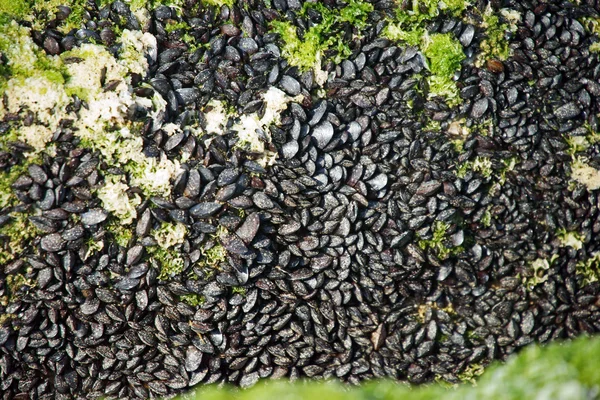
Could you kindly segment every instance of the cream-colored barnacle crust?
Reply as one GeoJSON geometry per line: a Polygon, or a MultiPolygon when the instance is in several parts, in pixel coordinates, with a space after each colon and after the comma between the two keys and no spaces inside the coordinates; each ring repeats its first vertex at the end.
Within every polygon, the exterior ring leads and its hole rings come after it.
{"type": "Polygon", "coordinates": [[[86,43],[77,48],[62,54],[61,57],[67,68],[70,77],[66,83],[67,94],[74,93],[87,100],[99,94],[103,90],[102,82],[123,81],[128,71],[126,67],[118,63],[116,59],[103,47],[98,45],[86,43]]]}
{"type": "Polygon", "coordinates": [[[245,114],[240,117],[238,122],[231,129],[237,131],[240,144],[253,153],[258,153],[264,155],[256,161],[263,166],[272,165],[275,161],[277,154],[266,149],[265,144],[271,141],[269,126],[280,123],[281,112],[285,110],[291,101],[302,102],[302,95],[291,97],[281,90],[275,87],[270,87],[263,95],[263,99],[265,104],[264,115],[260,119],[257,113],[245,114]]]}
{"type": "Polygon", "coordinates": [[[131,175],[131,184],[141,188],[147,195],[159,195],[167,198],[171,192],[171,180],[181,173],[182,169],[179,162],[170,160],[164,154],[159,158],[147,157],[144,161],[136,164],[131,164],[126,167],[131,175]]]}
{"type": "Polygon", "coordinates": [[[168,249],[184,242],[187,231],[186,227],[183,224],[179,223],[172,224],[168,223],[163,223],[161,227],[153,232],[153,236],[159,246],[164,249],[168,249]]]}
{"type": "Polygon", "coordinates": [[[223,102],[218,100],[213,99],[207,103],[204,114],[206,121],[206,127],[205,131],[209,134],[214,134],[221,135],[225,133],[225,128],[226,128],[229,117],[223,102]]]}
{"type": "Polygon", "coordinates": [[[126,67],[130,72],[139,74],[145,76],[148,70],[148,62],[145,55],[148,55],[152,60],[156,60],[158,51],[156,38],[151,34],[147,32],[135,31],[125,29],[122,34],[121,39],[122,45],[119,57],[120,64],[126,67]]]}
{"type": "Polygon", "coordinates": [[[56,57],[49,57],[42,53],[30,37],[30,29],[20,26],[14,21],[0,29],[0,47],[12,74],[11,78],[6,81],[4,88],[0,88],[3,92],[3,96],[0,100],[0,119],[4,119],[7,113],[18,114],[26,111],[33,114],[33,124],[29,126],[15,126],[18,133],[18,138],[32,147],[35,154],[43,151],[57,129],[70,99],[63,90],[64,77],[62,76],[60,59],[56,57]]]}
{"type": "Polygon", "coordinates": [[[583,246],[584,243],[581,236],[576,232],[565,232],[560,233],[559,237],[560,243],[562,247],[571,247],[576,250],[580,250],[583,246]]]}
{"type": "Polygon", "coordinates": [[[571,177],[576,181],[583,185],[590,191],[600,189],[600,171],[590,166],[581,160],[576,159],[571,166],[571,177]]]}
{"type": "Polygon", "coordinates": [[[141,198],[136,194],[130,197],[126,192],[129,188],[127,184],[123,182],[121,177],[111,175],[105,177],[105,182],[104,186],[97,190],[97,196],[102,202],[103,208],[118,218],[123,226],[129,224],[137,217],[136,208],[141,202],[141,198]]]}
{"type": "Polygon", "coordinates": [[[328,77],[328,75],[327,71],[322,70],[322,58],[320,50],[316,55],[316,60],[315,64],[313,68],[315,81],[318,85],[322,87],[327,81],[328,77]]]}
{"type": "Polygon", "coordinates": [[[179,125],[172,123],[167,123],[162,126],[162,130],[169,136],[171,136],[181,131],[181,129],[179,125]]]}
{"type": "Polygon", "coordinates": [[[512,32],[516,31],[517,27],[517,26],[521,21],[522,17],[521,13],[516,10],[509,9],[505,8],[501,9],[500,8],[500,12],[504,18],[509,24],[509,27],[512,32]]]}

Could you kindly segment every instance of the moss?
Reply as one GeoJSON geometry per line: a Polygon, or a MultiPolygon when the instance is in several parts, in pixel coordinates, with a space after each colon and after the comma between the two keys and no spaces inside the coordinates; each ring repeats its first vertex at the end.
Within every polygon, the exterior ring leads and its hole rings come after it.
{"type": "Polygon", "coordinates": [[[429,239],[420,239],[418,242],[419,247],[423,250],[432,249],[439,259],[444,260],[451,256],[458,254],[464,249],[461,246],[451,247],[448,239],[448,232],[450,225],[441,221],[435,221],[432,230],[432,237],[429,239]]]}
{"type": "MultiPolygon", "coordinates": [[[[28,172],[27,171],[28,163],[22,162],[23,163],[14,165],[7,170],[0,172],[0,208],[16,205],[18,201],[12,189],[12,185],[18,177],[28,172]]],[[[13,141],[17,140],[16,133],[16,129],[12,134],[0,137],[0,149],[4,150],[8,150],[7,144],[13,141]]]]}
{"type": "Polygon", "coordinates": [[[472,364],[467,366],[464,370],[457,375],[457,376],[461,382],[466,383],[475,384],[477,378],[483,374],[485,370],[481,364],[472,364]]]}
{"type": "Polygon", "coordinates": [[[426,24],[441,15],[450,15],[460,16],[469,3],[461,0],[445,1],[428,0],[426,1],[414,1],[410,3],[405,3],[397,9],[395,18],[389,21],[382,33],[383,36],[395,41],[399,41],[414,46],[418,46],[427,58],[429,63],[431,74],[427,79],[429,86],[429,96],[438,96],[446,99],[450,106],[458,105],[461,101],[456,85],[453,80],[454,74],[460,70],[461,64],[465,57],[460,43],[451,33],[443,34],[438,33],[431,35],[427,33],[426,24]]]}
{"type": "Polygon", "coordinates": [[[548,278],[547,271],[553,263],[558,257],[558,255],[554,255],[549,259],[539,258],[535,260],[529,264],[529,272],[528,276],[522,278],[522,282],[523,282],[527,290],[532,290],[538,285],[545,282],[548,278]]]}
{"type": "Polygon", "coordinates": [[[106,229],[111,236],[114,241],[121,247],[126,248],[129,244],[133,236],[133,231],[131,227],[126,227],[118,222],[120,221],[116,220],[109,223],[106,227],[106,229]]]}
{"type": "Polygon", "coordinates": [[[24,251],[26,247],[30,245],[30,240],[34,238],[39,232],[35,226],[30,222],[28,213],[12,213],[10,221],[0,227],[0,265],[4,265],[19,256],[24,251]]]}
{"type": "Polygon", "coordinates": [[[181,301],[193,307],[197,307],[202,305],[205,301],[205,298],[201,295],[194,293],[189,293],[191,294],[182,295],[179,297],[181,301]]]}
{"type": "Polygon", "coordinates": [[[86,251],[84,258],[85,259],[86,259],[91,256],[104,249],[104,242],[103,240],[99,240],[93,237],[91,237],[87,239],[85,243],[86,251]]]}
{"type": "Polygon", "coordinates": [[[478,156],[472,161],[467,161],[463,163],[458,166],[456,172],[456,176],[463,179],[468,171],[479,172],[483,176],[487,178],[491,177],[493,172],[491,159],[484,157],[478,156]]]}
{"type": "Polygon", "coordinates": [[[217,243],[213,246],[207,249],[202,247],[201,252],[203,256],[199,261],[199,265],[202,267],[216,268],[218,265],[226,260],[227,252],[222,245],[217,243]]]}
{"type": "Polygon", "coordinates": [[[219,8],[225,5],[229,7],[231,7],[235,4],[235,0],[203,0],[204,3],[212,6],[219,7],[219,8]]]}
{"type": "Polygon", "coordinates": [[[247,289],[244,287],[239,286],[236,286],[232,287],[232,294],[239,294],[243,296],[246,296],[247,292],[247,289]]]}
{"type": "Polygon", "coordinates": [[[160,280],[166,280],[182,273],[184,268],[184,262],[183,258],[179,257],[179,252],[172,249],[166,249],[156,246],[146,248],[150,254],[151,258],[159,265],[160,270],[158,278],[160,280]]]}
{"type": "Polygon", "coordinates": [[[585,236],[577,232],[572,232],[567,230],[563,228],[559,228],[556,233],[557,239],[559,240],[561,247],[571,247],[576,250],[580,250],[583,246],[585,240],[585,236]]]}
{"type": "Polygon", "coordinates": [[[179,21],[169,20],[165,26],[165,30],[167,33],[178,32],[181,40],[189,47],[188,51],[193,52],[202,46],[202,44],[197,42],[196,38],[190,34],[191,28],[186,21],[179,21]]]}
{"type": "Polygon", "coordinates": [[[504,61],[510,56],[509,42],[506,38],[506,34],[510,31],[510,27],[508,24],[500,22],[500,18],[489,5],[482,16],[483,18],[483,22],[480,27],[484,27],[485,39],[480,42],[480,53],[477,60],[476,65],[480,67],[488,60],[493,59],[504,61]]]}
{"type": "Polygon", "coordinates": [[[428,59],[431,73],[432,74],[428,79],[430,94],[442,97],[447,99],[449,105],[455,105],[459,103],[460,99],[457,87],[453,79],[455,73],[461,69],[461,62],[465,59],[465,55],[462,49],[461,43],[450,34],[434,34],[427,37],[422,47],[423,52],[428,59]]]}
{"type": "Polygon", "coordinates": [[[185,240],[185,236],[187,232],[185,225],[178,223],[169,223],[163,222],[160,228],[154,231],[153,231],[152,235],[158,244],[161,248],[166,249],[172,248],[180,244],[185,240]]]}
{"type": "Polygon", "coordinates": [[[30,14],[31,10],[31,5],[29,1],[25,0],[0,0],[0,14],[5,14],[11,17],[18,19],[23,19],[30,14]]]}
{"type": "Polygon", "coordinates": [[[25,79],[31,77],[45,76],[51,82],[63,85],[67,76],[66,70],[62,64],[58,59],[49,57],[38,47],[32,44],[30,36],[30,30],[13,22],[3,24],[0,20],[0,52],[8,59],[8,63],[2,63],[0,69],[1,74],[0,88],[4,88],[10,78],[19,79],[25,79]]]}
{"type": "Polygon", "coordinates": [[[34,287],[35,285],[34,281],[25,277],[21,272],[16,274],[10,274],[6,276],[6,284],[8,291],[8,303],[13,302],[15,298],[20,296],[20,293],[22,289],[34,287]]]}
{"type": "Polygon", "coordinates": [[[582,278],[583,285],[585,285],[598,281],[600,276],[600,252],[597,252],[587,259],[583,261],[579,261],[576,265],[576,274],[582,278]]]}
{"type": "Polygon", "coordinates": [[[516,166],[519,162],[520,161],[518,157],[512,157],[502,161],[503,166],[500,170],[498,176],[499,180],[498,181],[500,185],[503,185],[506,181],[506,176],[508,172],[514,171],[514,170],[516,166]]]}
{"type": "Polygon", "coordinates": [[[366,27],[368,14],[373,11],[373,7],[370,3],[360,0],[349,0],[346,6],[340,9],[332,9],[319,2],[305,2],[302,8],[299,12],[299,16],[304,17],[309,13],[309,9],[319,14],[321,21],[313,25],[300,37],[295,26],[290,21],[272,21],[271,26],[272,31],[279,34],[283,42],[282,53],[290,65],[296,66],[302,70],[307,70],[311,68],[320,69],[320,61],[323,54],[330,50],[334,53],[333,57],[335,62],[339,62],[350,55],[351,51],[347,42],[344,38],[344,26],[349,26],[359,31],[366,27]]]}
{"type": "Polygon", "coordinates": [[[489,207],[485,210],[485,211],[481,219],[481,225],[487,228],[491,226],[492,218],[492,216],[489,207]]]}

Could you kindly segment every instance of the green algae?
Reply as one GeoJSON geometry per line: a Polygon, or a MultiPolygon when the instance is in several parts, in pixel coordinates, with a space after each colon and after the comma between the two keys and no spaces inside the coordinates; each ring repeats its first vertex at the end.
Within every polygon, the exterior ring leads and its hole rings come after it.
{"type": "Polygon", "coordinates": [[[463,251],[461,246],[454,247],[450,245],[448,231],[450,228],[450,224],[442,221],[435,221],[432,230],[432,237],[428,239],[421,238],[418,242],[419,247],[423,250],[431,249],[442,261],[463,251]]]}
{"type": "Polygon", "coordinates": [[[453,78],[456,72],[460,71],[462,61],[466,58],[459,41],[450,33],[442,34],[438,33],[430,35],[426,29],[426,24],[441,16],[451,15],[456,17],[460,16],[471,2],[461,0],[445,1],[428,0],[421,2],[417,1],[399,6],[396,10],[395,18],[389,20],[381,35],[391,40],[418,47],[427,58],[431,75],[426,78],[429,85],[429,95],[445,99],[449,106],[454,106],[460,104],[461,100],[453,78]]]}
{"type": "Polygon", "coordinates": [[[359,32],[367,26],[368,14],[373,11],[373,7],[370,3],[360,0],[349,0],[346,6],[340,9],[330,8],[319,2],[306,2],[298,14],[303,17],[317,13],[321,21],[311,26],[300,36],[296,27],[289,21],[272,21],[271,26],[272,31],[279,34],[283,43],[282,54],[290,65],[306,70],[319,67],[321,58],[326,52],[333,52],[333,61],[339,62],[352,54],[348,43],[344,38],[344,26],[350,26],[359,32]]]}

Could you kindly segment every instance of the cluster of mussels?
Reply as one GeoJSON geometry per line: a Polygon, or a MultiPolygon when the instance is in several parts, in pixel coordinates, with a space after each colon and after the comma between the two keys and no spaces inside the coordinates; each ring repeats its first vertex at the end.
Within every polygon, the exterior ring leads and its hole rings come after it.
{"type": "MultiPolygon", "coordinates": [[[[594,0],[551,2],[520,0],[466,2],[460,12],[445,12],[448,2],[323,1],[338,19],[301,0],[243,0],[228,2],[187,0],[147,7],[146,20],[122,1],[79,4],[82,24],[68,31],[58,29],[73,10],[62,4],[43,28],[30,30],[34,42],[50,57],[92,42],[117,52],[121,31],[142,31],[156,38],[156,54],[147,56],[148,74],[131,74],[131,91],[141,98],[164,98],[164,111],[150,115],[141,107],[125,109],[126,118],[141,124],[144,157],[179,161],[168,194],[148,194],[131,184],[124,193],[133,206],[125,223],[117,218],[100,195],[109,175],[130,182],[127,168],[113,165],[77,134],[75,121],[63,119],[50,141],[54,147],[28,163],[26,142],[3,142],[0,164],[14,198],[0,212],[3,251],[0,284],[0,390],[3,399],[97,397],[125,399],[172,396],[199,384],[226,383],[247,387],[264,378],[335,378],[352,383],[383,377],[418,383],[439,379],[454,383],[473,378],[493,359],[503,359],[525,345],[600,331],[600,264],[599,157],[600,61],[595,51],[600,5],[594,0]],[[463,53],[450,81],[458,97],[433,94],[436,61],[424,45],[448,34],[463,53]],[[316,39],[315,67],[307,68],[290,54],[308,43],[312,27],[327,23],[336,30],[337,40],[316,39]],[[394,38],[387,27],[405,12],[424,27],[421,44],[394,38]],[[486,12],[501,26],[501,42],[493,43],[486,12]],[[280,28],[283,21],[296,29],[298,43],[290,45],[280,28]],[[435,16],[415,18],[432,2],[435,16]],[[366,18],[353,25],[349,6],[366,18]],[[494,46],[506,46],[506,58],[496,54],[494,46]]],[[[33,124],[31,112],[6,113],[0,127],[3,136],[18,119],[23,127],[33,124]]],[[[88,105],[74,94],[70,106],[74,115],[88,105]]]]}

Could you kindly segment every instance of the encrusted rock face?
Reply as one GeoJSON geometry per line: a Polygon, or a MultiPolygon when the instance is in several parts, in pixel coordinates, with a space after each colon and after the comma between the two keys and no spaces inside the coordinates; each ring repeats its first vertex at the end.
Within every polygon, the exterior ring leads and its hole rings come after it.
{"type": "Polygon", "coordinates": [[[526,345],[600,331],[598,190],[600,186],[599,135],[600,64],[598,59],[599,5],[590,0],[557,5],[535,1],[347,2],[173,0],[169,2],[48,2],[31,6],[15,0],[10,9],[0,9],[0,104],[0,391],[5,398],[143,398],[175,395],[199,384],[226,382],[246,388],[265,378],[335,378],[352,383],[383,376],[414,383],[470,380],[494,359],[502,359],[526,345]]]}

